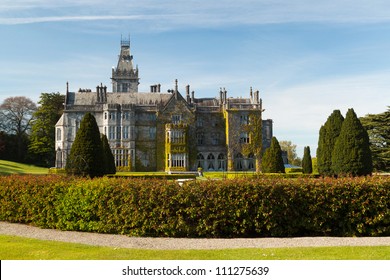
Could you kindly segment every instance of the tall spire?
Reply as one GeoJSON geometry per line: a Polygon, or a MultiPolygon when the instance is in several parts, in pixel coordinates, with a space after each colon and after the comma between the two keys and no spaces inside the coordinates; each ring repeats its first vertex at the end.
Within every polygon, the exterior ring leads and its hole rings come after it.
{"type": "Polygon", "coordinates": [[[133,56],[131,55],[130,48],[130,37],[125,41],[121,35],[121,47],[120,54],[118,60],[117,67],[112,69],[112,76],[113,92],[138,92],[138,86],[139,82],[138,73],[138,67],[134,68],[132,60],[133,60],[133,56]]]}

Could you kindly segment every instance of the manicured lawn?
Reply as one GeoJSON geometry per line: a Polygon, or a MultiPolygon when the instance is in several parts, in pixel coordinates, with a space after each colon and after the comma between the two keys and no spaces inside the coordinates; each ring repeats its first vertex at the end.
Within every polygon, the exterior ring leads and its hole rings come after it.
{"type": "Polygon", "coordinates": [[[48,168],[44,168],[20,163],[3,160],[0,160],[0,175],[19,174],[38,174],[36,175],[44,174],[48,174],[48,168]]]}
{"type": "Polygon", "coordinates": [[[344,260],[390,260],[390,246],[366,247],[330,247],[308,248],[279,248],[257,249],[235,249],[213,250],[153,250],[129,249],[93,246],[69,243],[39,240],[12,236],[0,235],[0,259],[5,260],[14,260],[21,259],[28,260],[37,259],[49,260],[53,259],[62,260],[70,259],[75,260],[176,260],[344,260]]]}

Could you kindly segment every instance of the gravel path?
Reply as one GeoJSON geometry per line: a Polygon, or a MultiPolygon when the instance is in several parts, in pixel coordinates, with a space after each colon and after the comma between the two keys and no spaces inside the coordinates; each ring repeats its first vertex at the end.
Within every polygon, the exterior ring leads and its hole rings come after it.
{"type": "Polygon", "coordinates": [[[367,237],[351,238],[329,237],[313,237],[291,238],[257,238],[223,239],[168,238],[154,238],[132,237],[121,235],[92,233],[68,231],[64,231],[49,229],[42,229],[27,225],[4,222],[0,222],[0,235],[6,235],[19,236],[38,239],[56,241],[86,244],[90,245],[123,248],[150,249],[172,250],[181,249],[213,249],[236,248],[265,248],[288,247],[317,247],[340,246],[390,246],[390,237],[367,237]]]}

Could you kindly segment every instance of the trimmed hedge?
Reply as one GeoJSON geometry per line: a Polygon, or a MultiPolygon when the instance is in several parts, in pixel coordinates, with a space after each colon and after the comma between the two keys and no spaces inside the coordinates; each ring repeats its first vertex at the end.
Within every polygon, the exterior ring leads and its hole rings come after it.
{"type": "Polygon", "coordinates": [[[151,179],[104,178],[90,179],[66,178],[54,175],[42,176],[27,176],[14,175],[0,178],[0,220],[14,222],[31,224],[45,228],[124,234],[135,236],[195,237],[285,237],[310,236],[390,236],[390,178],[371,177],[367,178],[318,179],[308,178],[289,179],[275,178],[194,181],[186,183],[181,187],[175,181],[151,179]]]}

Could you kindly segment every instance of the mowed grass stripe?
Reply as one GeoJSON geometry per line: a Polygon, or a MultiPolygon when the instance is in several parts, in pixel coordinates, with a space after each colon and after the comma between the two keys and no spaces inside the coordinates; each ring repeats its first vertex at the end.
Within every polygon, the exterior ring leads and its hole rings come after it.
{"type": "Polygon", "coordinates": [[[5,260],[390,260],[390,246],[337,247],[272,248],[229,249],[215,250],[160,250],[138,249],[130,249],[106,247],[51,241],[46,241],[35,239],[18,237],[14,236],[0,235],[0,259],[5,260]]]}

